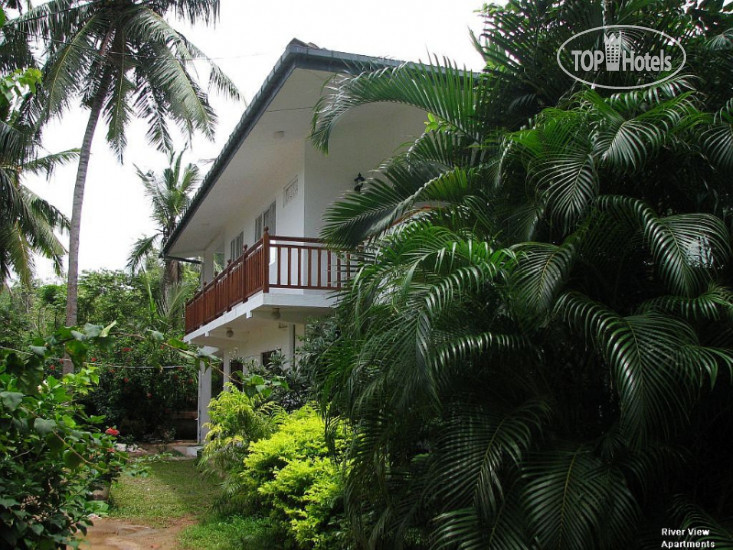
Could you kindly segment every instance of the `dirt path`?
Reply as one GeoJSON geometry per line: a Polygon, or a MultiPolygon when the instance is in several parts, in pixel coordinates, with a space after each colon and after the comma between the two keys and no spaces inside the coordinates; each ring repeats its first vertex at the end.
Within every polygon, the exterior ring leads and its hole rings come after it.
{"type": "Polygon", "coordinates": [[[179,548],[176,541],[178,535],[181,530],[196,522],[193,517],[174,518],[166,528],[156,528],[139,524],[129,521],[110,518],[97,518],[80,546],[81,550],[140,550],[144,549],[175,550],[179,548]]]}

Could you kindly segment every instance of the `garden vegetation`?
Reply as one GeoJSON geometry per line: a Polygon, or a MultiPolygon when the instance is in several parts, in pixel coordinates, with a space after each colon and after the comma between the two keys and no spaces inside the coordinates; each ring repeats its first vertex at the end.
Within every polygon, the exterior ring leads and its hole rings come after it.
{"type": "Polygon", "coordinates": [[[582,1],[541,2],[518,0],[484,8],[485,31],[475,39],[487,63],[484,73],[473,74],[447,62],[430,67],[411,64],[336,79],[316,110],[312,141],[326,152],[330,134],[345,112],[373,102],[398,102],[429,112],[427,128],[406,153],[390,160],[364,186],[329,209],[324,237],[361,259],[339,306],[338,330],[312,370],[327,421],[345,420],[352,428],[344,496],[355,546],[373,548],[659,548],[661,527],[704,528],[709,532],[686,540],[726,546],[733,544],[733,477],[729,464],[733,423],[733,348],[731,256],[733,149],[733,14],[723,1],[582,1]],[[606,24],[631,24],[658,29],[680,40],[688,55],[683,73],[656,86],[621,92],[583,86],[562,73],[554,59],[559,46],[577,31],[606,24]]]}
{"type": "MultiPolygon", "coordinates": [[[[478,75],[437,59],[432,66],[408,64],[334,78],[314,112],[312,143],[327,153],[330,134],[348,111],[373,102],[397,102],[427,111],[426,131],[403,153],[389,160],[358,190],[345,196],[328,210],[324,235],[333,248],[348,252],[358,262],[333,317],[308,326],[298,361],[278,377],[253,372],[214,400],[203,465],[222,480],[225,493],[218,506],[226,532],[253,531],[231,539],[254,548],[571,549],[659,548],[663,529],[681,529],[680,542],[733,547],[733,470],[729,467],[733,426],[733,194],[733,11],[724,0],[512,0],[483,8],[484,32],[474,40],[487,65],[478,75]],[[556,63],[557,49],[577,31],[612,24],[648,26],[678,39],[687,53],[684,71],[660,84],[636,90],[616,91],[575,83],[556,63]]],[[[110,349],[108,330],[90,324],[83,331],[63,329],[49,340],[34,340],[29,353],[3,352],[0,373],[0,440],[3,493],[0,504],[4,540],[19,547],[55,547],[87,524],[88,492],[94,481],[115,474],[103,451],[110,442],[71,394],[87,394],[98,373],[86,369],[92,344],[110,349]],[[72,358],[80,372],[60,380],[47,370],[60,345],[72,358]],[[45,509],[36,496],[48,490],[46,478],[62,489],[45,509]],[[33,491],[22,494],[17,479],[28,480],[33,491]]],[[[127,83],[128,67],[104,49],[117,36],[113,19],[82,39],[96,41],[109,65],[106,71],[78,59],[79,70],[96,69],[97,94],[87,97],[98,117],[106,103],[112,142],[122,151],[125,127],[107,88],[114,76],[130,94],[134,83],[146,94],[148,79],[127,83]]],[[[148,286],[150,329],[142,341],[129,335],[117,352],[161,358],[160,352],[182,350],[197,360],[203,356],[163,333],[174,328],[148,286]]],[[[216,2],[161,2],[160,12],[179,6],[188,17],[216,13],[216,2]]],[[[76,23],[116,12],[125,1],[71,16],[62,32],[80,31],[76,23]]],[[[150,12],[131,1],[140,31],[166,31],[145,23],[150,12]]],[[[154,118],[152,140],[163,143],[165,127],[154,118]]],[[[188,124],[208,128],[208,113],[188,124]]],[[[43,291],[41,299],[62,303],[52,291],[43,291]]],[[[120,382],[110,378],[110,403],[120,382]]],[[[50,38],[54,25],[37,24],[50,38]]],[[[664,46],[650,37],[648,50],[664,46]]]]}

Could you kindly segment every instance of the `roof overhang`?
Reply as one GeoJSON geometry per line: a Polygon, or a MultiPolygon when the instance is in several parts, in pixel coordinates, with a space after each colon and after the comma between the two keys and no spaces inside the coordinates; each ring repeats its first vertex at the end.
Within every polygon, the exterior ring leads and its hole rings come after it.
{"type": "Polygon", "coordinates": [[[206,176],[183,217],[163,247],[162,256],[192,257],[200,253],[211,244],[208,240],[222,228],[211,225],[223,222],[217,213],[234,206],[228,202],[234,195],[246,201],[246,192],[230,193],[226,187],[246,187],[248,181],[241,181],[244,173],[248,178],[257,178],[257,171],[268,170],[268,177],[279,167],[286,171],[288,157],[296,154],[309,132],[315,103],[321,96],[323,84],[334,74],[353,74],[372,68],[400,65],[400,61],[351,54],[312,47],[294,39],[288,46],[259,91],[253,99],[206,176]],[[205,201],[215,186],[221,186],[221,190],[205,201]],[[276,143],[271,140],[276,136],[281,139],[276,143]]]}

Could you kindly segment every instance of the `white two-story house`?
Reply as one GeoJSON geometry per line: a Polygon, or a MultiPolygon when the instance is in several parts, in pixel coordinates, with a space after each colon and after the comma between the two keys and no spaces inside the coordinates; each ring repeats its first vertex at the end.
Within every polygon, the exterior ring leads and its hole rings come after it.
{"type": "MultiPolygon", "coordinates": [[[[421,133],[426,119],[423,111],[396,104],[378,104],[361,107],[345,115],[333,132],[327,156],[313,148],[309,140],[315,104],[327,90],[323,87],[333,76],[396,63],[392,61],[326,50],[293,39],[255,97],[204,180],[185,216],[163,248],[167,257],[201,261],[202,287],[186,307],[186,341],[211,348],[223,359],[224,378],[230,376],[234,359],[254,360],[264,364],[271,353],[276,350],[292,361],[307,319],[326,314],[335,304],[335,294],[348,275],[348,258],[327,249],[318,239],[325,211],[332,202],[355,187],[355,181],[372,170],[421,133]]],[[[199,380],[199,439],[203,438],[212,391],[210,370],[201,370],[199,380]]]]}

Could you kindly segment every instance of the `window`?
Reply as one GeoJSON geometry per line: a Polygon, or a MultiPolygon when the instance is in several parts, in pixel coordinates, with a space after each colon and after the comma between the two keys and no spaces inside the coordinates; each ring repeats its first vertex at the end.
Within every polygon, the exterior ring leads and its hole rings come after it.
{"type": "Polygon", "coordinates": [[[268,228],[268,232],[271,234],[276,234],[276,203],[274,200],[269,207],[255,219],[255,241],[259,240],[262,236],[265,228],[268,228]]]}
{"type": "Polygon", "coordinates": [[[272,350],[261,353],[261,363],[263,367],[269,368],[272,363],[273,356],[280,353],[280,350],[272,350]]]}
{"type": "Polygon", "coordinates": [[[232,261],[238,258],[242,254],[244,242],[243,237],[243,232],[240,232],[235,238],[231,240],[230,245],[230,258],[232,261]]]}

